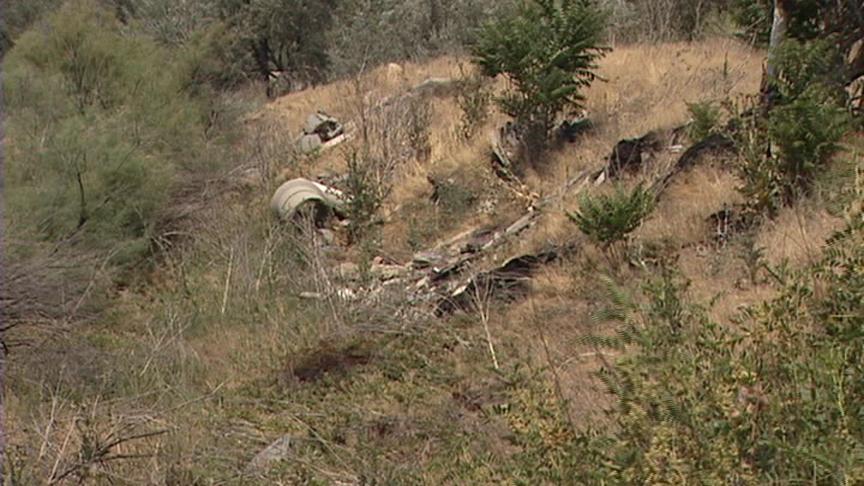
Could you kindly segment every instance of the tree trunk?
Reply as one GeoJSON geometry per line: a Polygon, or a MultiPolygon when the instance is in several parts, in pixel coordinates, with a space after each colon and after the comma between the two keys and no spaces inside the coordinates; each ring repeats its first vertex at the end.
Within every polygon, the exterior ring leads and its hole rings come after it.
{"type": "Polygon", "coordinates": [[[790,20],[790,14],[794,4],[794,0],[775,0],[774,5],[774,12],[772,28],[770,38],[768,56],[766,70],[765,74],[767,78],[763,84],[768,87],[773,84],[779,74],[777,64],[777,56],[779,48],[786,39],[790,20]]]}
{"type": "Polygon", "coordinates": [[[76,170],[76,176],[79,192],[79,218],[77,228],[80,229],[87,221],[89,217],[88,214],[86,203],[85,191],[82,176],[81,170],[76,170]]]}

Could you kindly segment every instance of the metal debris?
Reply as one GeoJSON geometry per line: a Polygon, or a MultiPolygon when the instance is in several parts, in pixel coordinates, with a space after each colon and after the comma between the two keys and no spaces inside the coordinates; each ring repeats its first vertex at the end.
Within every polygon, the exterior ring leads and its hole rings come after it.
{"type": "Polygon", "coordinates": [[[282,220],[287,221],[294,217],[299,208],[307,204],[315,205],[315,211],[333,211],[337,213],[341,213],[347,200],[344,194],[339,190],[302,178],[298,178],[287,181],[278,188],[271,199],[270,207],[282,220]]]}

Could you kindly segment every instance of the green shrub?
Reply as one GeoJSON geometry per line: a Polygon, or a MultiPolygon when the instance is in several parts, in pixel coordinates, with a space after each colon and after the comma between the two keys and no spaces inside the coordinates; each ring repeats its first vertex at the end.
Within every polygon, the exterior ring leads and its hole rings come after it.
{"type": "Polygon", "coordinates": [[[8,135],[10,143],[7,170],[10,183],[7,197],[11,232],[45,241],[61,241],[73,236],[91,249],[111,249],[123,255],[123,247],[147,249],[146,241],[169,202],[178,181],[183,174],[203,174],[216,164],[207,158],[206,131],[210,113],[208,100],[194,95],[188,72],[171,52],[144,37],[123,35],[117,20],[94,1],[80,0],[68,3],[46,18],[46,29],[31,30],[22,36],[4,61],[6,102],[9,112],[8,135]]]}
{"type": "MultiPolygon", "coordinates": [[[[773,19],[774,0],[733,0],[731,7],[733,18],[742,30],[741,34],[747,41],[764,46],[768,45],[773,19]]],[[[828,2],[820,2],[820,0],[800,0],[794,3],[794,10],[789,28],[790,37],[802,40],[808,40],[816,38],[819,34],[820,21],[831,7],[827,7],[828,2]]]]}
{"type": "MultiPolygon", "coordinates": [[[[268,80],[275,76],[288,87],[322,81],[329,72],[330,60],[328,54],[327,32],[332,22],[332,12],[336,5],[334,0],[311,2],[299,0],[255,0],[239,2],[231,0],[221,0],[222,14],[229,25],[232,65],[240,66],[251,77],[268,80]]],[[[271,95],[278,96],[281,92],[271,91],[271,95]]]]}
{"type": "Polygon", "coordinates": [[[474,60],[485,76],[493,77],[504,74],[512,87],[497,99],[503,111],[515,119],[524,132],[523,139],[530,150],[542,148],[559,114],[566,110],[578,110],[583,100],[580,91],[594,82],[596,62],[607,50],[601,46],[605,18],[590,2],[583,0],[531,0],[523,3],[515,14],[503,16],[483,27],[472,49],[474,60]]]}
{"type": "Polygon", "coordinates": [[[347,210],[349,221],[348,228],[350,243],[363,242],[376,223],[377,216],[392,188],[388,179],[381,175],[382,162],[369,153],[354,152],[349,154],[346,161],[348,169],[346,183],[348,197],[347,210]]]}
{"type": "Polygon", "coordinates": [[[824,261],[792,278],[777,299],[749,311],[737,328],[722,327],[708,319],[704,310],[685,301],[686,284],[669,274],[647,290],[650,305],[618,313],[628,315],[620,344],[636,350],[610,370],[605,379],[617,400],[613,413],[616,423],[603,446],[602,454],[611,461],[603,466],[609,483],[647,484],[671,483],[726,484],[737,481],[742,484],[855,484],[864,480],[864,339],[860,331],[864,314],[864,252],[862,224],[854,224],[832,239],[824,261]]]}
{"type": "Polygon", "coordinates": [[[710,102],[702,102],[698,103],[687,104],[692,121],[688,127],[688,135],[692,141],[698,142],[717,132],[719,127],[721,111],[716,105],[710,102]]]}
{"type": "Polygon", "coordinates": [[[135,28],[161,43],[175,46],[184,44],[189,41],[200,31],[204,30],[211,24],[217,20],[217,0],[188,0],[184,1],[168,0],[113,0],[116,12],[123,18],[128,19],[135,28]]]}
{"type": "Polygon", "coordinates": [[[818,171],[824,170],[824,167],[838,151],[840,139],[849,129],[849,114],[842,108],[834,104],[833,100],[821,90],[815,87],[806,91],[789,103],[778,107],[771,113],[768,126],[768,135],[773,142],[780,165],[779,169],[784,185],[785,197],[789,200],[797,190],[807,191],[818,171]]]}
{"type": "Polygon", "coordinates": [[[776,55],[776,61],[780,77],[776,82],[781,95],[785,99],[795,99],[801,96],[815,85],[818,85],[841,103],[845,96],[844,87],[845,83],[844,62],[843,56],[832,41],[825,39],[818,39],[806,42],[790,39],[781,46],[776,55]]]}
{"type": "Polygon", "coordinates": [[[468,76],[464,75],[459,83],[459,88],[457,92],[456,99],[458,105],[461,111],[461,115],[459,129],[459,135],[465,140],[470,139],[475,133],[478,127],[482,125],[487,119],[489,115],[492,98],[492,92],[485,79],[479,76],[474,75],[468,76]]]}
{"type": "Polygon", "coordinates": [[[3,7],[2,16],[0,16],[0,59],[14,46],[18,38],[40,19],[45,13],[59,6],[63,2],[60,0],[5,0],[3,7]]]}
{"type": "Polygon", "coordinates": [[[744,183],[741,190],[753,210],[774,215],[780,206],[792,204],[798,197],[809,194],[816,175],[825,170],[840,149],[840,141],[852,126],[852,119],[846,108],[846,95],[843,89],[843,59],[831,43],[821,40],[807,41],[787,40],[777,51],[778,79],[774,80],[778,95],[769,106],[751,106],[742,112],[747,114],[739,120],[731,135],[737,140],[740,157],[740,174],[744,183]]]}
{"type": "Polygon", "coordinates": [[[582,196],[579,209],[576,213],[568,213],[568,217],[574,222],[584,234],[603,247],[607,249],[612,245],[623,240],[640,225],[653,209],[655,201],[652,192],[639,185],[630,192],[619,188],[611,195],[603,195],[596,197],[582,196]]]}

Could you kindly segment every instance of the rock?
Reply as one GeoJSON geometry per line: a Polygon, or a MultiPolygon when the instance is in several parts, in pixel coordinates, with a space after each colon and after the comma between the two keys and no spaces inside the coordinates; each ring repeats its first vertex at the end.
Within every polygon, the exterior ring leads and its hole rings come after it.
{"type": "Polygon", "coordinates": [[[263,473],[267,471],[278,463],[287,459],[291,454],[293,447],[291,436],[286,435],[277,439],[260,452],[247,464],[246,469],[247,473],[263,473]]]}
{"type": "Polygon", "coordinates": [[[355,277],[359,272],[359,267],[357,264],[350,262],[343,262],[338,267],[338,274],[343,278],[351,278],[355,277]]]}
{"type": "Polygon", "coordinates": [[[431,96],[436,97],[449,95],[456,88],[456,83],[453,79],[449,78],[432,77],[423,81],[423,82],[411,89],[411,94],[419,96],[431,96]]]}
{"type": "Polygon", "coordinates": [[[310,154],[322,148],[323,144],[320,138],[317,134],[305,134],[298,140],[297,144],[300,151],[305,154],[310,154]]]}
{"type": "Polygon", "coordinates": [[[335,233],[331,230],[325,228],[321,228],[317,231],[324,245],[328,246],[332,246],[336,241],[336,237],[335,233]]]}
{"type": "Polygon", "coordinates": [[[389,63],[386,68],[386,77],[388,82],[392,83],[396,83],[404,80],[404,70],[402,66],[396,63],[389,63]]]}
{"type": "Polygon", "coordinates": [[[591,130],[593,126],[592,122],[586,117],[582,117],[574,119],[562,121],[560,125],[555,130],[555,136],[557,140],[570,143],[575,143],[580,136],[591,130]]]}
{"type": "Polygon", "coordinates": [[[413,255],[412,266],[417,269],[423,269],[432,267],[439,264],[445,260],[441,254],[429,251],[424,251],[413,255]]]}
{"type": "Polygon", "coordinates": [[[849,72],[853,73],[853,77],[856,73],[859,77],[864,69],[864,38],[861,38],[853,44],[848,53],[846,60],[849,72]]]}
{"type": "Polygon", "coordinates": [[[853,109],[860,110],[864,110],[864,76],[857,79],[850,84],[847,89],[850,99],[850,104],[853,109]]]}
{"type": "Polygon", "coordinates": [[[660,150],[666,145],[660,133],[652,131],[639,138],[633,139],[625,139],[618,142],[614,148],[612,153],[609,157],[605,173],[607,179],[614,179],[627,172],[634,172],[640,170],[651,154],[660,150]]]}

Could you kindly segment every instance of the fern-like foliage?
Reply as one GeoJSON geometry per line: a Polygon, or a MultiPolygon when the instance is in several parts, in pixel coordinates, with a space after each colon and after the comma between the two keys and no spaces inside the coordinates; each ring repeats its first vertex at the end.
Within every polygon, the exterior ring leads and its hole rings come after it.
{"type": "Polygon", "coordinates": [[[614,193],[595,197],[585,196],[581,197],[579,210],[574,213],[568,213],[568,217],[576,224],[583,233],[605,249],[618,242],[623,240],[638,227],[654,208],[655,200],[653,193],[644,188],[641,184],[629,192],[618,187],[614,193]]]}
{"type": "Polygon", "coordinates": [[[605,21],[604,15],[588,0],[530,0],[523,3],[516,13],[488,24],[481,30],[473,49],[474,60],[484,75],[491,77],[504,75],[513,87],[497,100],[505,113],[513,117],[526,128],[535,127],[545,135],[552,126],[556,115],[566,108],[578,109],[584,99],[579,92],[595,80],[596,61],[607,51],[601,44],[605,21]]]}

